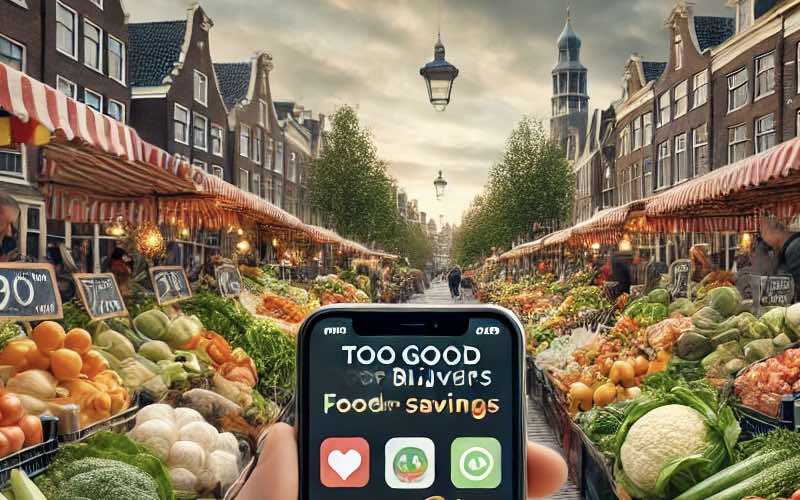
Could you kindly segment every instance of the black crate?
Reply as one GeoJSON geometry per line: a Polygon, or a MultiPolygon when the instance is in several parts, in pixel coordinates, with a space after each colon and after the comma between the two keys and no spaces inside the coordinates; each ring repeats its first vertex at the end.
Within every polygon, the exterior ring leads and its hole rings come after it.
{"type": "Polygon", "coordinates": [[[614,489],[613,473],[611,471],[611,465],[606,458],[600,451],[582,431],[581,433],[582,440],[584,444],[583,471],[583,481],[581,488],[584,500],[613,500],[617,498],[614,489]]]}
{"type": "Polygon", "coordinates": [[[152,399],[142,392],[137,392],[134,396],[131,406],[125,410],[107,419],[97,422],[78,431],[69,433],[65,432],[59,432],[58,439],[61,443],[79,442],[98,432],[105,431],[110,431],[124,433],[134,428],[136,415],[143,406],[153,403],[152,399]]]}
{"type": "Polygon", "coordinates": [[[736,412],[738,413],[740,426],[744,437],[751,437],[760,434],[771,432],[779,428],[794,430],[796,425],[793,418],[786,420],[774,418],[753,409],[740,405],[736,405],[736,412]]]}
{"type": "Polygon", "coordinates": [[[561,443],[563,447],[568,466],[569,476],[575,485],[583,485],[583,479],[584,447],[581,437],[582,432],[575,423],[569,422],[565,427],[561,443]]]}
{"type": "Polygon", "coordinates": [[[0,462],[0,489],[5,489],[10,479],[12,469],[22,469],[28,477],[33,477],[45,471],[52,461],[58,450],[59,443],[58,438],[58,418],[49,416],[41,417],[43,432],[43,443],[23,449],[16,453],[3,458],[0,462]]]}

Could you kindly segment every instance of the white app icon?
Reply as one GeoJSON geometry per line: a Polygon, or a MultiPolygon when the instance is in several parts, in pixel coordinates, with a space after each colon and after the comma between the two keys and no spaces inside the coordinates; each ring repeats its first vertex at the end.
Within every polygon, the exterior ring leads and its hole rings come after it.
{"type": "Polygon", "coordinates": [[[386,443],[385,450],[385,482],[392,489],[423,489],[431,487],[435,480],[435,446],[432,440],[425,438],[393,438],[386,443]]]}

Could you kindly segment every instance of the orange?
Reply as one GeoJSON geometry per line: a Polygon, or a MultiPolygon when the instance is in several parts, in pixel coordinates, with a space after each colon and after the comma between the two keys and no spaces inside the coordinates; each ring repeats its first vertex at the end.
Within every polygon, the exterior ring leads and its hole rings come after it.
{"type": "Polygon", "coordinates": [[[36,349],[36,344],[32,341],[28,339],[10,341],[0,353],[0,365],[7,365],[16,366],[26,359],[26,355],[30,349],[36,349]]]}
{"type": "Polygon", "coordinates": [[[108,368],[108,364],[104,357],[95,350],[90,350],[82,356],[82,368],[81,373],[93,380],[97,375],[108,368]]]}
{"type": "Polygon", "coordinates": [[[67,333],[64,340],[64,348],[72,350],[82,355],[90,350],[92,343],[92,337],[86,330],[79,328],[74,328],[67,333]]]}
{"type": "Polygon", "coordinates": [[[65,334],[63,327],[59,323],[52,321],[44,321],[35,327],[32,333],[32,337],[39,349],[46,352],[50,352],[61,348],[64,344],[65,334]]]}
{"type": "Polygon", "coordinates": [[[80,355],[74,351],[67,349],[58,349],[52,353],[50,358],[51,364],[51,371],[58,381],[77,379],[81,373],[83,363],[80,355]]]}
{"type": "Polygon", "coordinates": [[[33,369],[48,370],[50,366],[50,358],[49,353],[43,352],[35,348],[28,351],[26,355],[26,369],[33,369]]]}

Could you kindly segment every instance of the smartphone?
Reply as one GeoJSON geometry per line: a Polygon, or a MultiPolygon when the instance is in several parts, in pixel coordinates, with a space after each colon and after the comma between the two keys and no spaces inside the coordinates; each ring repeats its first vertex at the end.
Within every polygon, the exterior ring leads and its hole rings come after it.
{"type": "Polygon", "coordinates": [[[524,500],[526,480],[526,444],[524,388],[524,343],[521,325],[512,312],[493,306],[457,306],[435,307],[348,305],[322,308],[310,316],[300,328],[298,343],[297,419],[300,446],[301,500],[524,500]]]}

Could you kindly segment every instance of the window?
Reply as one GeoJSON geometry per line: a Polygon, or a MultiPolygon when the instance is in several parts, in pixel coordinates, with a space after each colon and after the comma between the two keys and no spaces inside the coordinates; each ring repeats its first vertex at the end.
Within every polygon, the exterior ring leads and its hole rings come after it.
{"type": "Polygon", "coordinates": [[[102,72],[102,30],[87,19],[84,19],[84,61],[85,65],[97,71],[102,72]]]}
{"type": "Polygon", "coordinates": [[[274,139],[268,138],[267,142],[267,146],[266,161],[265,168],[270,169],[274,168],[273,156],[274,152],[274,139]]]}
{"type": "Polygon", "coordinates": [[[240,156],[248,158],[250,157],[250,135],[251,131],[249,126],[242,124],[240,127],[240,143],[239,148],[240,156]]]}
{"type": "Polygon", "coordinates": [[[632,125],[633,134],[632,143],[632,150],[635,151],[641,148],[642,144],[642,117],[638,117],[633,120],[632,125]]]}
{"type": "Polygon", "coordinates": [[[728,111],[734,111],[746,105],[748,101],[748,75],[747,68],[743,68],[737,72],[732,74],[727,77],[728,83],[728,111]]]}
{"type": "Polygon", "coordinates": [[[621,157],[626,155],[629,153],[630,145],[629,147],[630,141],[630,130],[631,130],[630,126],[625,126],[621,133],[618,156],[621,157]]]}
{"type": "Polygon", "coordinates": [[[275,171],[281,174],[285,173],[284,172],[284,144],[281,140],[277,143],[276,152],[275,167],[275,171]]]}
{"type": "Polygon", "coordinates": [[[29,205],[24,207],[21,216],[24,215],[26,220],[25,241],[26,245],[24,251],[20,249],[22,253],[26,256],[36,259],[40,258],[42,247],[41,243],[42,215],[42,208],[29,205]]]}
{"type": "Polygon", "coordinates": [[[124,85],[125,85],[126,50],[124,43],[110,35],[109,35],[108,39],[107,60],[109,77],[124,85]]]}
{"type": "Polygon", "coordinates": [[[613,205],[613,189],[614,185],[613,181],[612,170],[610,166],[607,166],[605,170],[603,182],[603,191],[602,195],[603,199],[603,208],[609,207],[613,205]]]}
{"type": "Polygon", "coordinates": [[[681,69],[682,65],[683,53],[683,41],[681,35],[676,35],[674,44],[675,52],[675,65],[674,69],[677,70],[681,69]]]}
{"type": "Polygon", "coordinates": [[[708,74],[705,70],[693,76],[693,88],[692,103],[693,109],[706,103],[708,99],[708,74]]]}
{"type": "Polygon", "coordinates": [[[755,124],[755,152],[760,153],[771,148],[776,144],[774,124],[774,117],[772,113],[763,117],[756,119],[755,124]]]}
{"type": "Polygon", "coordinates": [[[207,105],[207,83],[208,83],[206,75],[196,70],[194,72],[194,100],[199,103],[203,105],[207,105]]]}
{"type": "Polygon", "coordinates": [[[688,136],[684,133],[675,137],[674,156],[675,154],[675,169],[678,182],[686,180],[689,178],[687,155],[687,146],[686,141],[688,136]]]}
{"type": "Polygon", "coordinates": [[[257,127],[254,131],[253,149],[252,160],[256,163],[260,165],[263,159],[263,136],[262,129],[257,127]]]}
{"type": "Polygon", "coordinates": [[[643,124],[643,145],[646,146],[650,145],[652,143],[653,133],[653,113],[648,113],[642,116],[643,124]]]}
{"type": "Polygon", "coordinates": [[[737,126],[729,128],[728,153],[728,164],[744,159],[747,155],[746,149],[747,145],[747,124],[742,124],[737,126]]]}
{"type": "Polygon", "coordinates": [[[296,152],[290,152],[289,159],[288,170],[287,168],[286,176],[287,180],[295,182],[296,170],[296,152]]]}
{"type": "Polygon", "coordinates": [[[249,171],[243,169],[239,169],[239,188],[245,191],[250,191],[249,175],[249,171]]]}
{"type": "Polygon", "coordinates": [[[656,173],[657,189],[667,187],[670,183],[670,146],[669,141],[665,141],[658,145],[658,161],[656,167],[656,173]]]}
{"type": "Polygon", "coordinates": [[[56,32],[57,50],[72,58],[77,60],[77,16],[76,12],[57,1],[57,10],[56,14],[57,28],[56,32]]]}
{"type": "Polygon", "coordinates": [[[224,177],[223,169],[221,166],[213,165],[212,166],[211,171],[212,175],[213,175],[221,179],[225,178],[224,177]]]}
{"type": "Polygon", "coordinates": [[[266,174],[263,178],[263,185],[262,192],[265,199],[271,203],[273,202],[273,183],[271,174],[266,174]]]}
{"type": "Polygon", "coordinates": [[[177,142],[188,145],[189,141],[189,110],[178,104],[174,104],[174,140],[177,142]]]}
{"type": "Polygon", "coordinates": [[[73,99],[77,99],[77,88],[76,84],[60,76],[57,76],[57,89],[65,95],[73,99]]]}
{"type": "Polygon", "coordinates": [[[219,156],[223,156],[224,132],[223,128],[216,125],[211,125],[211,151],[214,155],[219,156]]]}
{"type": "Polygon", "coordinates": [[[258,196],[258,197],[263,198],[263,194],[261,190],[262,186],[261,180],[261,176],[257,174],[254,174],[252,180],[252,192],[258,196]]]}
{"type": "Polygon", "coordinates": [[[645,197],[651,195],[653,191],[652,170],[652,158],[648,157],[644,159],[643,168],[643,196],[645,197]]]}
{"type": "Polygon", "coordinates": [[[658,125],[659,127],[669,123],[671,115],[670,112],[670,95],[669,90],[659,97],[659,110],[658,125]]]}
{"type": "Polygon", "coordinates": [[[195,159],[194,161],[193,159],[192,165],[204,171],[207,171],[207,163],[203,161],[195,159]]]}
{"type": "Polygon", "coordinates": [[[195,113],[193,121],[193,143],[194,147],[203,151],[207,151],[208,121],[206,117],[195,113]]]}
{"type": "Polygon", "coordinates": [[[688,87],[688,82],[689,81],[685,80],[676,86],[674,90],[675,110],[675,118],[685,115],[688,109],[688,95],[687,91],[688,87]]]}
{"type": "Polygon", "coordinates": [[[15,42],[10,39],[0,35],[0,62],[20,71],[25,71],[25,47],[15,42]]]}
{"type": "Polygon", "coordinates": [[[26,178],[25,177],[22,148],[10,148],[0,147],[0,177],[12,177],[22,179],[26,178]]]}
{"type": "Polygon", "coordinates": [[[102,95],[88,89],[84,89],[84,103],[89,107],[95,110],[95,111],[102,112],[103,108],[103,99],[102,95]]]}
{"type": "Polygon", "coordinates": [[[263,127],[269,128],[268,121],[269,123],[268,104],[263,100],[259,100],[259,122],[263,127]]]}
{"type": "Polygon", "coordinates": [[[692,131],[692,146],[693,150],[692,159],[692,175],[696,176],[706,171],[708,167],[708,136],[707,124],[706,123],[692,131]]]}
{"type": "Polygon", "coordinates": [[[775,64],[774,51],[756,58],[755,63],[756,78],[755,79],[755,100],[774,93],[775,77],[775,64]]]}
{"type": "Polygon", "coordinates": [[[112,99],[109,99],[107,109],[107,114],[118,121],[124,123],[125,121],[125,106],[121,103],[112,99]]]}
{"type": "Polygon", "coordinates": [[[640,199],[642,196],[642,171],[640,163],[635,163],[632,168],[631,193],[631,201],[640,199]]]}
{"type": "Polygon", "coordinates": [[[737,33],[748,29],[753,23],[753,0],[740,0],[737,6],[737,33]]]}
{"type": "Polygon", "coordinates": [[[274,204],[278,207],[283,208],[283,180],[280,178],[276,178],[274,182],[274,204]]]}

